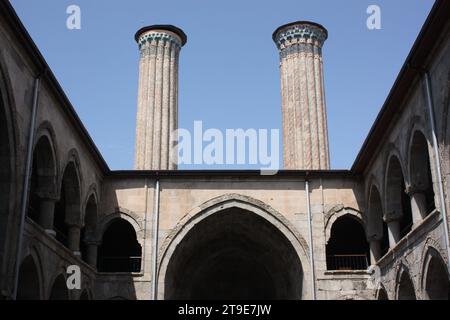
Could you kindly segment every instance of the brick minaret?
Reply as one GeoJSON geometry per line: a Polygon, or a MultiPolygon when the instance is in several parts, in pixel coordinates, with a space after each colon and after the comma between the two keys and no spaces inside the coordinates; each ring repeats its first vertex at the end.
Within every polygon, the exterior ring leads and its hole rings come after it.
{"type": "Polygon", "coordinates": [[[178,63],[180,48],[188,41],[185,33],[177,27],[169,25],[153,25],[139,30],[135,37],[140,50],[139,85],[136,131],[135,164],[135,170],[169,170],[176,169],[177,164],[176,154],[172,153],[170,141],[175,141],[173,134],[177,127],[178,101],[178,63]]]}
{"type": "Polygon", "coordinates": [[[314,170],[319,169],[326,170],[330,168],[327,122],[323,78],[322,47],[328,35],[327,30],[322,26],[316,23],[299,21],[279,27],[273,34],[273,39],[280,51],[280,61],[282,104],[283,138],[284,147],[283,151],[284,163],[284,169],[314,170]]]}

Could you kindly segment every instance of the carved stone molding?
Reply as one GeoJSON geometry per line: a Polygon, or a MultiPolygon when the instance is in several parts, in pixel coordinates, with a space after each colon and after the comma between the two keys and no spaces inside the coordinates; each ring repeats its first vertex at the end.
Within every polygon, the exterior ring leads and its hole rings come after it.
{"type": "Polygon", "coordinates": [[[300,22],[298,23],[290,24],[280,28],[276,31],[273,38],[278,48],[282,50],[291,46],[291,45],[303,43],[311,43],[321,48],[328,36],[326,29],[316,24],[307,22],[300,22]]]}
{"type": "Polygon", "coordinates": [[[422,193],[422,194],[426,192],[426,187],[424,186],[419,185],[415,184],[411,185],[412,184],[407,184],[405,188],[405,192],[408,196],[412,197],[413,195],[418,193],[422,193]]]}
{"type": "Polygon", "coordinates": [[[151,44],[153,42],[160,43],[160,42],[172,44],[176,46],[177,48],[181,48],[182,44],[181,40],[177,37],[169,33],[157,32],[150,32],[140,36],[138,40],[139,49],[141,50],[146,47],[147,44],[151,44]]]}
{"type": "Polygon", "coordinates": [[[383,217],[383,220],[387,223],[400,220],[402,218],[403,214],[402,212],[392,211],[391,212],[387,212],[383,217]]]}

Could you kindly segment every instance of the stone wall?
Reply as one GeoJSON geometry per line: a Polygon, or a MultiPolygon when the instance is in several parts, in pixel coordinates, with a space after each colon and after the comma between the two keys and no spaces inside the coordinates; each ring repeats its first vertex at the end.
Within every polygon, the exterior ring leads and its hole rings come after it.
{"type": "MultiPolygon", "coordinates": [[[[35,146],[43,136],[48,141],[54,162],[55,176],[50,181],[54,194],[46,194],[46,200],[59,201],[63,176],[69,164],[74,168],[78,187],[71,191],[79,196],[79,203],[71,209],[79,219],[70,225],[71,249],[54,239],[48,227],[26,217],[22,257],[16,258],[16,250],[34,86],[34,81],[45,65],[37,50],[14,30],[7,17],[0,22],[0,110],[4,136],[0,136],[2,176],[9,180],[1,182],[1,190],[8,194],[7,205],[0,205],[0,284],[2,298],[12,298],[15,261],[33,261],[40,299],[48,299],[57,280],[66,279],[67,266],[79,265],[82,273],[82,289],[68,292],[70,300],[85,297],[97,299],[150,299],[156,285],[158,298],[164,298],[166,270],[170,267],[171,258],[188,233],[210,216],[234,210],[259,217],[290,245],[279,250],[295,252],[303,270],[301,298],[310,299],[312,295],[311,244],[309,240],[307,195],[305,191],[305,177],[309,180],[312,223],[312,247],[317,299],[375,299],[383,289],[389,299],[398,299],[404,274],[410,278],[416,298],[429,299],[428,285],[430,261],[441,261],[446,268],[448,259],[434,155],[423,84],[417,81],[412,83],[403,101],[405,107],[393,119],[374,157],[361,178],[349,171],[337,172],[327,171],[308,176],[306,172],[284,173],[273,176],[263,176],[241,173],[216,175],[197,172],[173,173],[159,176],[159,206],[155,207],[157,174],[153,172],[110,172],[54,78],[48,73],[42,77],[37,110],[35,146]],[[393,156],[398,157],[406,187],[411,187],[414,174],[411,169],[411,140],[416,131],[424,135],[427,143],[436,209],[424,216],[416,214],[412,231],[391,245],[387,253],[376,259],[376,287],[371,287],[369,271],[361,270],[351,272],[327,270],[326,249],[333,224],[344,216],[350,216],[361,222],[371,244],[380,240],[371,225],[373,218],[369,200],[371,187],[376,186],[380,193],[382,216],[389,217],[387,187],[389,160],[393,156]],[[96,270],[95,258],[89,266],[78,253],[80,241],[89,246],[90,258],[95,257],[105,231],[114,219],[123,219],[131,225],[142,248],[141,271],[134,273],[103,273],[96,270]],[[94,225],[89,237],[81,238],[81,229],[87,225],[87,202],[92,196],[95,200],[94,225]],[[157,245],[154,221],[156,209],[159,213],[157,245]],[[152,273],[155,260],[157,264],[157,287],[152,273]]],[[[450,172],[449,154],[450,128],[449,96],[450,40],[447,26],[435,48],[430,53],[429,60],[441,167],[444,177],[445,204],[450,212],[448,197],[450,172]]],[[[0,15],[9,15],[5,9],[0,15]]],[[[415,194],[408,188],[411,198],[415,194]]],[[[269,243],[279,243],[270,238],[269,243]]]]}

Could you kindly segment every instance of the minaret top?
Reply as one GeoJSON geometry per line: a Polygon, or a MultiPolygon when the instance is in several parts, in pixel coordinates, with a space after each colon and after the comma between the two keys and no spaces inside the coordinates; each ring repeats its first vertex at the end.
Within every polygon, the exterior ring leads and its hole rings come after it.
{"type": "Polygon", "coordinates": [[[283,25],[276,29],[272,36],[273,40],[276,44],[279,49],[282,49],[296,43],[309,42],[307,41],[313,42],[321,48],[323,44],[328,37],[328,31],[321,25],[317,23],[306,21],[297,21],[283,25]]]}
{"type": "Polygon", "coordinates": [[[171,40],[177,42],[180,46],[184,46],[187,41],[187,37],[183,30],[173,25],[152,25],[144,27],[137,31],[135,38],[136,42],[141,45],[150,39],[164,39],[171,40]]]}

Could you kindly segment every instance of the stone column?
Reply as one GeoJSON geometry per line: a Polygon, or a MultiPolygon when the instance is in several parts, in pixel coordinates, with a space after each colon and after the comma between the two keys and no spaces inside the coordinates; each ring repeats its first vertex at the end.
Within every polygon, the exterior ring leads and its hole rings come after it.
{"type": "Polygon", "coordinates": [[[368,239],[368,240],[370,247],[370,258],[371,260],[370,262],[373,266],[381,257],[381,238],[378,236],[373,236],[368,239]]]}
{"type": "Polygon", "coordinates": [[[94,268],[98,267],[97,266],[97,262],[98,250],[99,243],[94,241],[87,241],[86,244],[86,255],[85,260],[88,264],[94,268]]]}
{"type": "Polygon", "coordinates": [[[79,225],[69,225],[68,228],[69,228],[68,233],[68,248],[77,256],[81,256],[80,248],[79,243],[80,245],[80,231],[81,229],[79,225]]]}
{"type": "Polygon", "coordinates": [[[281,89],[282,99],[283,145],[284,169],[312,170],[317,169],[326,170],[330,168],[327,122],[323,76],[322,47],[328,35],[327,30],[322,26],[316,23],[299,21],[279,27],[273,34],[273,39],[279,50],[280,56],[281,89]]]}
{"type": "Polygon", "coordinates": [[[422,189],[416,186],[412,186],[410,185],[406,187],[406,192],[411,199],[411,206],[413,221],[413,225],[417,225],[419,223],[425,218],[427,209],[426,206],[426,195],[425,190],[422,189]]]}
{"type": "Polygon", "coordinates": [[[187,42],[187,37],[181,29],[170,25],[156,25],[143,28],[136,33],[136,40],[139,44],[140,54],[138,104],[136,130],[135,170],[173,170],[177,168],[176,152],[172,152],[172,148],[175,144],[170,142],[177,140],[174,135],[177,128],[178,98],[178,62],[180,49],[187,42]]]}
{"type": "Polygon", "coordinates": [[[401,215],[394,212],[393,213],[387,214],[384,218],[384,219],[387,224],[388,229],[389,245],[391,249],[393,248],[400,239],[400,223],[401,215]]]}
{"type": "Polygon", "coordinates": [[[40,198],[40,200],[39,225],[43,227],[46,233],[53,237],[57,236],[54,230],[54,215],[55,205],[58,200],[54,197],[47,197],[49,196],[40,198]]]}

